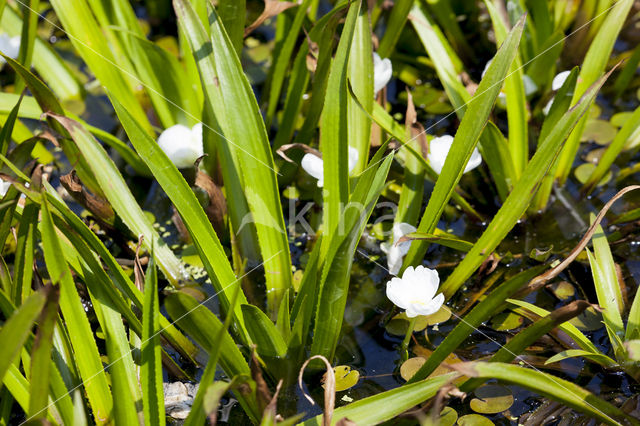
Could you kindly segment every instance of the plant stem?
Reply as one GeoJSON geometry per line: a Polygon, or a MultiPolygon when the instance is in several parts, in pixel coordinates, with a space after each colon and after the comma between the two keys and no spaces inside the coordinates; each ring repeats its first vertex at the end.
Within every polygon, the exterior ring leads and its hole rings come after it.
{"type": "Polygon", "coordinates": [[[409,324],[406,334],[401,346],[403,361],[406,361],[408,358],[408,346],[417,320],[417,316],[412,318],[411,317],[409,324]]]}

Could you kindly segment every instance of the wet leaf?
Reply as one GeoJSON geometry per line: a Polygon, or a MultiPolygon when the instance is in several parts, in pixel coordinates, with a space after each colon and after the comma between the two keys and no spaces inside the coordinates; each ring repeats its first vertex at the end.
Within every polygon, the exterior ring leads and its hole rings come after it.
{"type": "Polygon", "coordinates": [[[455,425],[458,418],[458,414],[452,407],[446,407],[440,412],[440,416],[437,423],[441,426],[451,426],[455,425]]]}
{"type": "MultiPolygon", "coordinates": [[[[352,369],[348,366],[344,365],[340,365],[333,368],[334,373],[335,377],[335,391],[338,392],[346,390],[356,385],[360,378],[360,374],[358,370],[352,369]]],[[[322,382],[323,389],[326,379],[326,372],[323,378],[322,382]]]]}
{"type": "MultiPolygon", "coordinates": [[[[446,305],[442,305],[440,309],[435,313],[428,316],[424,317],[428,325],[434,325],[446,322],[451,318],[452,314],[450,310],[446,305]]],[[[416,332],[420,330],[415,329],[416,332]]]]}
{"type": "Polygon", "coordinates": [[[470,402],[470,408],[477,413],[486,414],[493,414],[502,412],[510,408],[514,401],[513,395],[510,389],[506,387],[498,385],[486,385],[479,388],[474,392],[475,396],[470,402]]]}
{"type": "MultiPolygon", "coordinates": [[[[404,336],[406,332],[409,325],[409,320],[405,312],[396,315],[389,321],[385,327],[386,331],[390,334],[397,336],[404,336]]],[[[430,324],[426,316],[418,316],[414,328],[414,332],[421,331],[425,329],[430,324]]]]}
{"type": "Polygon", "coordinates": [[[585,155],[585,160],[590,163],[597,164],[600,160],[606,151],[608,149],[604,147],[599,147],[588,152],[586,156],[585,155]]]}
{"type": "Polygon", "coordinates": [[[569,322],[582,331],[592,331],[597,330],[603,327],[602,318],[602,314],[596,311],[594,308],[591,307],[586,309],[583,313],[579,315],[575,318],[569,321],[569,322]]]}
{"type": "MultiPolygon", "coordinates": [[[[418,357],[411,358],[403,363],[400,369],[400,374],[403,379],[408,380],[414,375],[431,355],[434,352],[419,345],[413,345],[413,352],[418,357]]],[[[447,374],[452,370],[445,365],[448,365],[462,363],[463,361],[454,353],[450,353],[444,360],[428,377],[431,378],[447,374]]],[[[459,384],[465,380],[465,377],[461,377],[452,382],[455,384],[459,384]]]]}
{"type": "Polygon", "coordinates": [[[426,359],[422,357],[414,357],[409,359],[402,364],[400,368],[400,374],[403,379],[407,381],[411,379],[414,375],[426,361],[426,359]]]}
{"type": "Polygon", "coordinates": [[[551,254],[552,252],[553,246],[552,244],[549,248],[541,249],[535,248],[530,252],[529,257],[540,262],[545,262],[551,254]]]}
{"type": "Polygon", "coordinates": [[[610,120],[610,124],[616,127],[622,127],[629,118],[633,115],[633,111],[622,111],[624,112],[620,112],[613,115],[610,120]]]}
{"type": "MultiPolygon", "coordinates": [[[[418,332],[424,330],[429,326],[445,322],[450,319],[451,315],[449,308],[443,305],[440,310],[433,314],[428,316],[418,316],[414,327],[414,332],[418,332]]],[[[405,312],[396,315],[389,321],[385,327],[386,331],[390,334],[398,336],[405,336],[409,324],[409,320],[405,312]]]]}
{"type": "Polygon", "coordinates": [[[478,414],[469,414],[459,418],[457,424],[461,426],[491,426],[495,424],[492,421],[485,417],[478,414]]]}
{"type": "Polygon", "coordinates": [[[587,122],[580,141],[593,141],[601,145],[607,145],[613,140],[618,130],[608,121],[599,119],[593,119],[588,121],[587,122]]]}
{"type": "Polygon", "coordinates": [[[569,299],[575,295],[575,287],[570,283],[566,281],[560,281],[562,282],[554,283],[550,286],[552,291],[556,297],[562,300],[569,299]]]}
{"type": "Polygon", "coordinates": [[[512,312],[507,313],[502,313],[497,315],[492,319],[491,324],[494,330],[501,331],[513,330],[519,327],[523,324],[523,318],[520,316],[512,312]]]}
{"type": "Polygon", "coordinates": [[[589,119],[598,119],[602,112],[600,106],[595,103],[590,107],[590,108],[587,114],[589,119]]]}
{"type": "MultiPolygon", "coordinates": [[[[593,172],[596,168],[596,165],[593,163],[584,163],[579,166],[575,169],[574,174],[577,180],[582,184],[586,183],[593,172]]],[[[596,186],[601,186],[606,184],[610,180],[612,176],[610,170],[600,181],[596,186]]]]}

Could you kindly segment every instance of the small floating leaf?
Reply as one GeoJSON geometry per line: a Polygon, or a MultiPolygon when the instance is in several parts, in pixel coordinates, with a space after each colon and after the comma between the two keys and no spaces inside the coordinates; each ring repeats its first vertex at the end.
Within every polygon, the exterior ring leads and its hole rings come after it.
{"type": "Polygon", "coordinates": [[[562,300],[569,299],[575,295],[575,287],[570,283],[566,281],[560,281],[562,282],[552,284],[551,289],[555,296],[562,300]]]}
{"type": "MultiPolygon", "coordinates": [[[[593,172],[596,168],[596,165],[593,163],[584,163],[579,166],[575,169],[574,174],[577,180],[581,183],[585,184],[593,172]]],[[[605,184],[610,180],[612,175],[610,170],[600,181],[596,186],[601,186],[605,184]]]]}
{"type": "Polygon", "coordinates": [[[497,315],[492,319],[491,324],[494,330],[501,331],[511,330],[515,329],[519,327],[523,324],[523,318],[520,316],[512,312],[507,313],[502,313],[497,315]]]}
{"type": "Polygon", "coordinates": [[[459,418],[457,424],[461,426],[493,426],[494,424],[492,421],[485,417],[478,414],[469,414],[459,418]]]}
{"type": "Polygon", "coordinates": [[[569,322],[582,331],[594,331],[599,329],[603,327],[602,318],[602,314],[598,312],[591,307],[585,310],[584,312],[571,320],[569,322]]]}
{"type": "Polygon", "coordinates": [[[611,117],[610,122],[613,126],[618,127],[622,127],[628,119],[632,117],[633,113],[634,112],[628,111],[624,111],[615,114],[611,117]]]}
{"type": "Polygon", "coordinates": [[[587,114],[589,119],[597,119],[601,114],[601,108],[595,102],[590,108],[587,114]]]}
{"type": "MultiPolygon", "coordinates": [[[[360,377],[359,371],[345,365],[342,365],[334,367],[334,371],[336,383],[336,392],[344,391],[356,385],[360,377]]],[[[326,379],[326,372],[322,379],[323,385],[324,388],[324,383],[326,379]]]]}
{"type": "Polygon", "coordinates": [[[470,401],[470,408],[477,413],[486,414],[491,414],[500,413],[510,408],[514,401],[512,393],[510,389],[506,387],[498,385],[486,385],[479,388],[474,392],[476,397],[470,401]]]}
{"type": "MultiPolygon", "coordinates": [[[[385,327],[386,331],[390,334],[398,336],[404,336],[406,332],[409,325],[409,320],[405,312],[396,315],[389,321],[385,327]]],[[[418,316],[414,327],[414,332],[421,331],[425,329],[430,323],[427,316],[418,316]]],[[[437,311],[433,316],[438,314],[437,311]]]]}
{"type": "Polygon", "coordinates": [[[451,426],[455,425],[455,424],[458,419],[458,414],[452,407],[446,407],[440,412],[440,416],[437,423],[441,426],[451,426]]]}
{"type": "Polygon", "coordinates": [[[611,123],[605,120],[597,119],[588,120],[583,133],[580,141],[593,141],[601,145],[608,145],[615,137],[617,130],[611,123]]]}
{"type": "Polygon", "coordinates": [[[414,357],[409,359],[402,364],[400,368],[400,374],[403,379],[407,381],[411,379],[414,375],[426,361],[426,359],[422,357],[414,357]]]}
{"type": "Polygon", "coordinates": [[[608,149],[605,147],[599,147],[588,152],[586,156],[585,155],[585,160],[590,163],[597,164],[600,160],[606,151],[608,149]]]}
{"type": "Polygon", "coordinates": [[[545,262],[551,254],[552,252],[553,246],[552,244],[549,248],[539,249],[540,248],[535,248],[530,252],[529,257],[533,259],[541,262],[545,262]]]}
{"type": "MultiPolygon", "coordinates": [[[[425,360],[429,358],[434,352],[420,345],[414,345],[412,349],[413,353],[424,360],[423,361],[410,361],[415,358],[410,359],[403,364],[400,371],[402,377],[408,376],[413,377],[417,369],[421,367],[425,360]],[[407,374],[403,374],[403,367],[404,367],[407,374]],[[412,369],[415,365],[416,369],[412,369]]],[[[454,353],[450,353],[442,362],[428,377],[432,378],[450,373],[452,370],[445,365],[457,364],[464,362],[454,353]]],[[[466,380],[464,376],[462,376],[452,382],[455,384],[460,384],[466,380]]]]}

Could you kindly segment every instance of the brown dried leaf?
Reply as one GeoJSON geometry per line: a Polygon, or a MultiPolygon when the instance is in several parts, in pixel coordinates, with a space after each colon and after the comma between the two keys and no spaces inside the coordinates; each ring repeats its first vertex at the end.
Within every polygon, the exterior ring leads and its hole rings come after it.
{"type": "Polygon", "coordinates": [[[305,144],[299,143],[292,143],[290,144],[286,144],[277,149],[276,153],[286,161],[292,163],[296,163],[285,154],[286,151],[296,148],[308,153],[315,155],[320,158],[322,158],[322,153],[316,149],[312,148],[305,144]]]}
{"type": "Polygon", "coordinates": [[[262,13],[253,23],[246,27],[244,33],[244,37],[246,37],[266,20],[275,16],[288,9],[292,7],[298,6],[298,4],[294,2],[274,0],[265,0],[265,7],[262,13]]]}
{"type": "Polygon", "coordinates": [[[68,174],[60,177],[60,182],[71,196],[80,204],[85,208],[103,225],[109,229],[113,229],[113,224],[115,220],[115,214],[112,208],[108,202],[102,198],[94,195],[87,191],[74,170],[68,174]]]}
{"type": "Polygon", "coordinates": [[[196,176],[195,185],[203,190],[208,194],[209,200],[209,205],[204,209],[210,222],[211,222],[216,232],[219,236],[223,235],[225,227],[225,222],[224,218],[227,212],[227,205],[226,200],[220,188],[215,183],[211,177],[207,174],[199,171],[196,176]]]}
{"type": "Polygon", "coordinates": [[[407,104],[407,109],[405,119],[405,124],[406,132],[409,137],[409,140],[417,140],[421,148],[424,157],[428,156],[428,145],[426,137],[426,133],[422,124],[417,121],[417,115],[411,93],[407,88],[408,101],[407,104]]]}
{"type": "Polygon", "coordinates": [[[282,378],[278,383],[276,390],[270,402],[265,408],[263,412],[263,419],[268,417],[268,418],[272,419],[273,424],[277,423],[276,422],[277,412],[277,399],[280,391],[283,384],[282,378]]]}
{"type": "Polygon", "coordinates": [[[273,398],[266,382],[262,374],[262,369],[255,350],[255,344],[252,349],[252,360],[250,365],[251,375],[256,384],[256,397],[260,410],[264,412],[271,402],[273,398]]]}
{"type": "Polygon", "coordinates": [[[472,361],[470,362],[465,362],[453,364],[443,364],[443,366],[451,370],[456,371],[461,374],[468,377],[477,377],[477,373],[474,367],[476,362],[472,361]]]}
{"type": "Polygon", "coordinates": [[[303,373],[309,362],[315,359],[319,359],[325,363],[327,375],[326,373],[327,378],[324,385],[324,403],[323,422],[323,426],[330,426],[335,406],[335,396],[336,392],[335,375],[333,374],[333,369],[327,359],[321,355],[315,355],[305,361],[300,370],[298,378],[298,384],[305,398],[313,405],[315,405],[315,403],[311,397],[306,393],[303,387],[303,373]]]}

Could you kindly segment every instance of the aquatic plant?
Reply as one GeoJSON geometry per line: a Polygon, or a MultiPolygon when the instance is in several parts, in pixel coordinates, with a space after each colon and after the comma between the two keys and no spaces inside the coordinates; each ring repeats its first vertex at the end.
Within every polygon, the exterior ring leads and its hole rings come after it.
{"type": "Polygon", "coordinates": [[[640,218],[633,185],[611,196],[636,177],[640,109],[635,91],[640,53],[628,31],[638,23],[632,0],[572,2],[428,1],[364,2],[195,0],[149,1],[49,0],[0,2],[0,117],[0,252],[0,423],[43,422],[54,424],[164,424],[171,402],[163,379],[197,383],[180,415],[187,425],[225,421],[233,423],[377,424],[419,406],[437,423],[486,402],[484,382],[498,380],[607,424],[637,424],[635,382],[639,381],[640,295],[632,272],[635,251],[616,252],[638,237],[632,223],[640,218]],[[566,373],[585,380],[614,371],[626,384],[607,395],[586,380],[564,381],[566,373]],[[601,346],[574,325],[588,314],[602,317],[601,346]],[[382,352],[390,354],[379,382],[356,362],[382,352]],[[604,369],[556,373],[558,361],[579,357],[604,369]],[[312,400],[324,399],[324,413],[307,404],[295,388],[306,379],[312,400]],[[464,342],[471,336],[486,342],[487,355],[468,349],[464,342]],[[613,221],[603,222],[614,201],[629,193],[613,221]],[[230,420],[220,406],[232,397],[238,402],[230,420]],[[579,173],[574,163],[583,158],[600,160],[579,173]],[[466,404],[461,392],[474,393],[480,402],[466,404]],[[601,211],[589,227],[586,210],[601,211]],[[579,194],[596,193],[585,208],[579,194]],[[610,143],[606,149],[596,150],[590,140],[610,143]],[[540,247],[548,235],[555,247],[540,247]],[[624,116],[608,117],[614,107],[624,116]]]}

